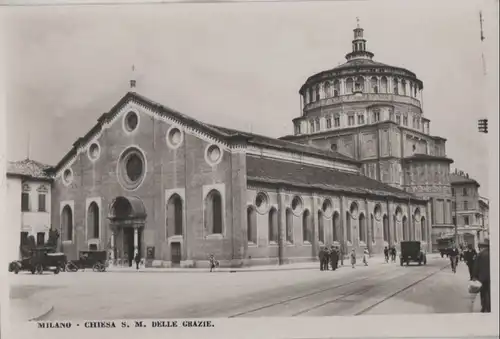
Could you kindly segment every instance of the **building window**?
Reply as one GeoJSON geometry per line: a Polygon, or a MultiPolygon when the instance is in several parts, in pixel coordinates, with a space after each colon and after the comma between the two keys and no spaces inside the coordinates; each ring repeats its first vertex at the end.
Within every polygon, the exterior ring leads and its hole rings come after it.
{"type": "Polygon", "coordinates": [[[22,247],[28,245],[28,241],[29,233],[27,232],[20,232],[20,246],[22,247]]]}
{"type": "Polygon", "coordinates": [[[359,239],[360,241],[365,243],[367,242],[366,231],[366,224],[364,214],[360,214],[359,219],[359,227],[358,231],[359,233],[359,239]]]}
{"type": "Polygon", "coordinates": [[[452,193],[452,196],[455,196],[455,189],[453,188],[451,189],[452,193]]]}
{"type": "Polygon", "coordinates": [[[167,237],[175,235],[183,235],[183,202],[181,197],[177,194],[173,194],[169,199],[167,205],[167,237]]]}
{"type": "Polygon", "coordinates": [[[469,225],[469,216],[464,216],[464,225],[469,225]]]}
{"type": "Polygon", "coordinates": [[[335,212],[332,219],[333,219],[332,228],[333,241],[339,241],[340,235],[340,217],[338,212],[335,212]]]}
{"type": "Polygon", "coordinates": [[[316,85],[316,92],[315,90],[316,94],[315,92],[316,97],[316,101],[319,101],[320,99],[320,89],[319,84],[317,87],[316,85]]]}
{"type": "Polygon", "coordinates": [[[319,242],[323,243],[325,242],[324,233],[324,222],[323,213],[320,209],[320,211],[318,211],[318,228],[319,238],[319,242]]]}
{"type": "Polygon", "coordinates": [[[251,206],[250,205],[247,209],[247,239],[249,243],[257,244],[257,230],[256,219],[257,217],[255,208],[251,206]]]}
{"type": "Polygon", "coordinates": [[[394,121],[394,112],[391,111],[389,114],[389,117],[390,121],[394,121]]]}
{"type": "Polygon", "coordinates": [[[360,125],[364,124],[364,115],[358,115],[358,124],[360,125]]]}
{"type": "Polygon", "coordinates": [[[399,94],[398,81],[397,79],[394,79],[393,92],[395,94],[399,94]]]}
{"type": "Polygon", "coordinates": [[[466,201],[463,202],[464,210],[468,210],[468,202],[466,201]]]}
{"type": "Polygon", "coordinates": [[[396,115],[396,122],[399,126],[401,123],[401,117],[398,113],[398,115],[396,115]]]}
{"type": "Polygon", "coordinates": [[[463,188],[463,196],[467,196],[468,195],[467,188],[463,188]]]}
{"type": "Polygon", "coordinates": [[[310,125],[311,133],[314,133],[315,129],[314,121],[310,121],[310,125]]]}
{"type": "Polygon", "coordinates": [[[336,116],[334,119],[334,126],[336,127],[340,127],[340,117],[336,116]]]}
{"type": "Polygon", "coordinates": [[[38,211],[41,212],[46,212],[46,195],[44,194],[38,194],[38,211]]]}
{"type": "Polygon", "coordinates": [[[347,79],[345,87],[346,93],[349,94],[353,92],[354,83],[352,79],[350,78],[348,79],[347,79]]]}
{"type": "Polygon", "coordinates": [[[269,242],[272,243],[277,243],[278,241],[278,215],[277,211],[274,207],[270,209],[268,217],[269,219],[268,225],[269,229],[268,228],[269,236],[269,242]]]}
{"type": "Polygon", "coordinates": [[[223,221],[222,200],[220,193],[216,189],[209,192],[206,198],[206,206],[205,227],[208,232],[212,234],[223,234],[223,229],[222,225],[223,221]]]}
{"type": "Polygon", "coordinates": [[[348,118],[348,126],[353,126],[355,122],[354,115],[349,115],[348,118]]]}
{"type": "Polygon", "coordinates": [[[351,220],[351,216],[349,212],[346,212],[346,235],[347,241],[352,243],[351,220]]]}
{"type": "Polygon", "coordinates": [[[295,133],[296,135],[300,134],[300,126],[301,125],[297,124],[295,126],[295,133]]]}
{"type": "Polygon", "coordinates": [[[311,242],[310,231],[310,214],[308,210],[305,210],[303,214],[303,221],[302,225],[303,235],[303,242],[311,242]]]}
{"type": "Polygon", "coordinates": [[[374,111],[373,114],[373,121],[375,122],[379,122],[380,120],[380,112],[378,111],[374,111]]]}
{"type": "Polygon", "coordinates": [[[37,235],[36,242],[37,246],[43,246],[45,243],[45,232],[38,232],[37,235]]]}
{"type": "Polygon", "coordinates": [[[315,129],[316,131],[320,131],[320,122],[319,118],[316,118],[315,121],[315,129]]]}
{"type": "Polygon", "coordinates": [[[126,129],[130,132],[136,129],[136,128],[138,124],[138,117],[136,113],[131,111],[131,112],[128,113],[125,119],[125,123],[126,129]]]}
{"type": "Polygon", "coordinates": [[[405,115],[403,117],[403,125],[406,126],[408,125],[408,117],[409,116],[405,115]]]}
{"type": "Polygon", "coordinates": [[[132,147],[123,152],[119,160],[118,173],[119,182],[121,183],[123,187],[130,190],[135,189],[140,186],[143,181],[145,174],[146,165],[145,158],[141,151],[136,148],[132,147]]]}
{"type": "Polygon", "coordinates": [[[96,202],[92,202],[89,206],[87,213],[87,238],[90,239],[99,239],[99,208],[96,202]]]}
{"type": "Polygon", "coordinates": [[[62,213],[62,234],[63,232],[62,239],[65,241],[72,241],[73,239],[73,216],[71,206],[67,205],[63,208],[62,213]]]}
{"type": "Polygon", "coordinates": [[[24,212],[29,211],[29,193],[22,193],[21,209],[24,212]]]}
{"type": "Polygon", "coordinates": [[[286,238],[287,242],[292,243],[293,243],[293,213],[291,209],[287,207],[286,212],[286,238]]]}
{"type": "Polygon", "coordinates": [[[309,102],[307,103],[310,103],[314,101],[313,93],[313,89],[311,88],[309,88],[309,94],[308,92],[309,96],[308,94],[309,102]]]}
{"type": "Polygon", "coordinates": [[[452,218],[453,225],[457,224],[456,223],[456,218],[454,215],[452,218]]]}
{"type": "Polygon", "coordinates": [[[337,144],[333,143],[332,145],[331,143],[331,150],[335,152],[337,152],[338,149],[337,144]]]}
{"type": "Polygon", "coordinates": [[[326,120],[326,124],[328,129],[332,128],[332,122],[331,118],[327,118],[326,120]]]}

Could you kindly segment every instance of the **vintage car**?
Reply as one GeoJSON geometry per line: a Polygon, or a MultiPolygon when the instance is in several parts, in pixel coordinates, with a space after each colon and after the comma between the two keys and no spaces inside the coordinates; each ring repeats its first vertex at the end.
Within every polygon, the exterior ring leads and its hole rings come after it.
{"type": "Polygon", "coordinates": [[[407,266],[411,262],[416,262],[420,265],[423,263],[425,266],[427,262],[425,251],[422,249],[420,241],[401,241],[400,245],[401,249],[400,254],[400,263],[402,267],[405,262],[407,266]]]}
{"type": "Polygon", "coordinates": [[[17,274],[21,271],[29,271],[33,274],[41,274],[45,271],[53,271],[56,275],[66,266],[66,255],[63,253],[58,253],[52,248],[43,247],[30,250],[29,255],[20,260],[14,261],[9,264],[9,272],[13,272],[17,274]]]}
{"type": "Polygon", "coordinates": [[[107,262],[107,251],[97,251],[94,250],[90,251],[79,251],[79,259],[67,262],[65,269],[68,272],[75,272],[82,268],[84,270],[91,267],[94,272],[103,272],[106,270],[107,262]]]}

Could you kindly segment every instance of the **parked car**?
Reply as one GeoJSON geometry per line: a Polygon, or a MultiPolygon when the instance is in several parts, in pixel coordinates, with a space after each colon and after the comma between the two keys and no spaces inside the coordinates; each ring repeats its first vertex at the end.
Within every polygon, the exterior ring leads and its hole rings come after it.
{"type": "Polygon", "coordinates": [[[29,255],[19,260],[14,261],[9,264],[9,272],[13,272],[17,274],[21,271],[29,271],[33,274],[37,273],[41,274],[45,271],[52,271],[57,275],[65,266],[67,261],[65,253],[58,253],[52,248],[41,247],[41,248],[32,249],[29,254],[29,255]]]}
{"type": "Polygon", "coordinates": [[[107,251],[97,251],[94,250],[90,251],[79,251],[79,259],[67,262],[65,269],[68,272],[75,272],[81,269],[86,270],[84,269],[92,268],[93,271],[102,272],[106,271],[107,259],[107,251]]]}
{"type": "Polygon", "coordinates": [[[419,266],[423,263],[425,266],[427,262],[425,251],[422,248],[420,241],[401,241],[400,246],[401,246],[400,257],[400,263],[402,267],[405,262],[407,266],[411,262],[418,262],[419,266]]]}

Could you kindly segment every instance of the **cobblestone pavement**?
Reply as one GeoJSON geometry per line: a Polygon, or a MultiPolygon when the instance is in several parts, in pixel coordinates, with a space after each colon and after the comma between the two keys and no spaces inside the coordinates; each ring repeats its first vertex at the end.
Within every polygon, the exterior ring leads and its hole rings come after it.
{"type": "Polygon", "coordinates": [[[36,275],[27,274],[11,275],[11,298],[34,298],[41,303],[53,305],[53,311],[43,319],[52,320],[114,319],[220,317],[301,316],[324,316],[337,315],[415,313],[456,313],[471,312],[472,299],[467,294],[468,277],[464,274],[466,267],[460,266],[457,274],[451,274],[447,259],[432,257],[426,266],[401,267],[397,264],[386,264],[376,260],[366,267],[361,264],[353,268],[345,266],[336,271],[322,272],[318,269],[240,272],[233,273],[225,272],[198,274],[185,273],[163,274],[145,272],[124,274],[120,272],[84,272],[36,275]]]}

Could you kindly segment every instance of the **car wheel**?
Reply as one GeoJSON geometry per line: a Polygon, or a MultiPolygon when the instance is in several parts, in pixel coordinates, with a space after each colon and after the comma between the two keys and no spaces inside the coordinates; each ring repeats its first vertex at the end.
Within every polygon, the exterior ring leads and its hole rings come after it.
{"type": "Polygon", "coordinates": [[[58,266],[54,271],[54,274],[59,274],[60,270],[58,266]]]}

